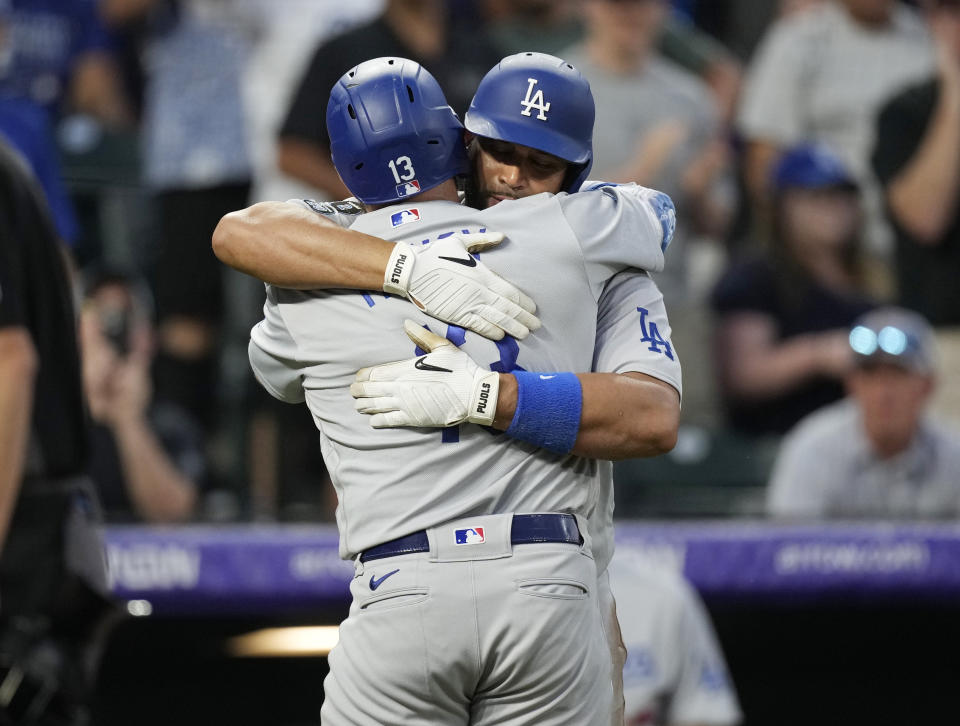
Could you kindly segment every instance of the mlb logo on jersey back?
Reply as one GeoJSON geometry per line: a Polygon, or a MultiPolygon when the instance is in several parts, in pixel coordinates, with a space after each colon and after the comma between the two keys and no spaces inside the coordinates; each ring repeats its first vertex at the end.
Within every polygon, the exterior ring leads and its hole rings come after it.
{"type": "Polygon", "coordinates": [[[397,227],[407,223],[419,221],[420,217],[419,210],[415,208],[411,209],[405,209],[392,215],[391,216],[391,223],[393,227],[397,227]]]}
{"type": "Polygon", "coordinates": [[[419,193],[421,190],[418,180],[412,180],[412,181],[400,184],[401,185],[396,186],[396,195],[399,197],[404,197],[419,193]]]}
{"type": "Polygon", "coordinates": [[[484,527],[476,527],[474,528],[459,529],[455,530],[455,541],[457,545],[464,545],[479,544],[484,542],[484,527]]]}

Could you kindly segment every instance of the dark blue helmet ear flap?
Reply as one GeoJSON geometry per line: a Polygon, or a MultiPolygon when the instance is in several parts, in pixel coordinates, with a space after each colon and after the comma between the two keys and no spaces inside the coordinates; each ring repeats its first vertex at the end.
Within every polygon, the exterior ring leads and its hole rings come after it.
{"type": "Polygon", "coordinates": [[[433,76],[416,62],[404,58],[384,57],[363,62],[343,75],[332,90],[327,108],[327,122],[333,162],[344,183],[356,197],[366,204],[379,204],[397,201],[434,187],[446,180],[469,170],[463,138],[463,127],[433,76]]]}
{"type": "Polygon", "coordinates": [[[577,191],[586,179],[593,162],[592,137],[595,114],[595,105],[589,83],[576,68],[555,56],[533,52],[525,52],[509,56],[488,72],[479,85],[465,119],[466,129],[477,135],[523,145],[549,153],[580,167],[577,174],[571,174],[565,191],[577,191]]]}

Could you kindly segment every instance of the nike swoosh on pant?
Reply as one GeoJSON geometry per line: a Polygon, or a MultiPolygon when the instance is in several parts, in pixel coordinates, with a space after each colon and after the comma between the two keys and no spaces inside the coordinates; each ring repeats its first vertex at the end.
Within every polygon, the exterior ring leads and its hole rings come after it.
{"type": "Polygon", "coordinates": [[[371,574],[369,585],[371,591],[376,590],[386,579],[400,571],[396,569],[383,575],[379,578],[375,578],[375,576],[371,574]]]}

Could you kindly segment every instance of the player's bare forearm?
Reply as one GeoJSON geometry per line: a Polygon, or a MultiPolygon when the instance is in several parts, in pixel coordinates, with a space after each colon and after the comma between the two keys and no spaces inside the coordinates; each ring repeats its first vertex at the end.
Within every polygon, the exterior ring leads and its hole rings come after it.
{"type": "Polygon", "coordinates": [[[942,76],[939,98],[923,138],[911,159],[887,187],[887,199],[893,218],[920,243],[937,244],[955,215],[957,191],[960,186],[960,67],[950,74],[942,76]]]}
{"type": "Polygon", "coordinates": [[[580,456],[610,460],[654,456],[671,450],[676,443],[680,405],[678,392],[669,384],[642,373],[596,373],[568,374],[548,375],[527,373],[520,377],[481,369],[465,351],[409,319],[403,324],[406,333],[427,355],[361,369],[350,389],[358,412],[369,415],[373,428],[416,426],[438,427],[470,422],[510,432],[511,436],[554,452],[572,452],[580,456]],[[520,388],[527,392],[520,413],[516,416],[520,388]]]}
{"type": "Polygon", "coordinates": [[[676,443],[680,410],[680,401],[678,392],[667,383],[641,373],[578,373],[583,392],[583,405],[580,430],[573,453],[584,456],[614,460],[655,456],[672,450],[676,443]]]}
{"type": "MultiPolygon", "coordinates": [[[[573,452],[583,457],[613,460],[650,457],[670,451],[675,446],[679,422],[680,403],[677,391],[666,383],[641,373],[577,373],[582,389],[582,406],[580,426],[573,452]]],[[[501,374],[497,410],[493,426],[500,430],[507,430],[514,416],[517,400],[517,381],[511,374],[501,374]]]]}
{"type": "Polygon", "coordinates": [[[755,400],[784,393],[813,378],[823,376],[840,380],[852,364],[852,352],[849,347],[846,331],[841,329],[808,333],[781,340],[777,339],[777,329],[770,317],[759,313],[740,312],[727,314],[718,324],[718,343],[717,354],[720,382],[726,395],[755,400]]]}
{"type": "Polygon", "coordinates": [[[147,422],[141,416],[133,419],[117,422],[113,430],[117,442],[127,490],[137,512],[145,521],[160,523],[176,522],[189,519],[193,512],[196,501],[196,490],[194,485],[176,468],[147,422]]]}
{"type": "Polygon", "coordinates": [[[313,212],[291,203],[264,202],[224,216],[213,233],[212,246],[217,257],[229,266],[277,286],[296,289],[333,289],[380,290],[409,299],[424,313],[498,341],[507,333],[521,340],[540,326],[534,301],[476,260],[467,268],[460,262],[468,252],[481,252],[502,242],[502,233],[453,234],[420,251],[404,243],[399,244],[341,227],[313,212]]]}
{"type": "Polygon", "coordinates": [[[20,327],[0,328],[0,463],[0,552],[3,546],[18,495],[25,460],[33,401],[34,380],[38,363],[35,349],[27,331],[20,327]]]}
{"type": "Polygon", "coordinates": [[[214,232],[212,242],[214,253],[223,263],[271,284],[294,289],[342,288],[347,289],[380,290],[384,283],[384,272],[394,244],[378,238],[344,229],[320,216],[294,204],[279,202],[263,202],[223,216],[214,232]]]}

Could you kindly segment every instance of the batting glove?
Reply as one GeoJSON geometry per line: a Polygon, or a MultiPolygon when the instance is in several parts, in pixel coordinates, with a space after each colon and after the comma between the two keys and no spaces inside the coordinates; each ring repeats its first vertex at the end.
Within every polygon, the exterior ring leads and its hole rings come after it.
{"type": "Polygon", "coordinates": [[[448,340],[407,319],[404,323],[405,331],[412,341],[428,353],[417,358],[360,369],[350,389],[359,412],[372,415],[371,424],[373,428],[402,427],[444,427],[466,422],[491,426],[496,412],[500,375],[496,372],[482,369],[463,351],[448,340]]]}
{"type": "Polygon", "coordinates": [[[407,298],[430,316],[471,330],[489,339],[498,340],[507,334],[521,340],[542,324],[534,314],[536,307],[534,301],[469,254],[489,249],[502,241],[503,235],[499,233],[476,233],[472,234],[456,234],[435,241],[427,246],[412,246],[403,242],[397,243],[390,257],[385,273],[383,291],[407,298]]]}

